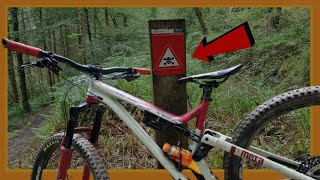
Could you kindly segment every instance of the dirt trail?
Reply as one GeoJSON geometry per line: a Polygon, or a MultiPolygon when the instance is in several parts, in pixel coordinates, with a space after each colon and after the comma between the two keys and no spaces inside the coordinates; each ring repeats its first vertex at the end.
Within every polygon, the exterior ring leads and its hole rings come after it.
{"type": "Polygon", "coordinates": [[[30,147],[34,143],[36,138],[34,133],[31,129],[39,127],[46,118],[46,116],[50,115],[52,107],[50,106],[46,106],[28,114],[23,118],[20,121],[25,122],[24,125],[15,136],[8,139],[8,164],[9,168],[15,168],[14,164],[15,160],[21,158],[19,157],[23,156],[23,151],[27,151],[25,150],[30,147]]]}

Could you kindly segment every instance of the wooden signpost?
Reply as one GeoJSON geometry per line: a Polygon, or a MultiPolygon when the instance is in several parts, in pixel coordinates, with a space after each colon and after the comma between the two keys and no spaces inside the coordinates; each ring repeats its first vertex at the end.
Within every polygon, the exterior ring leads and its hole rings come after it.
{"type": "MultiPolygon", "coordinates": [[[[177,115],[181,115],[187,111],[187,103],[186,84],[177,83],[178,79],[185,76],[186,69],[185,48],[185,19],[179,19],[177,20],[153,20],[149,21],[149,29],[151,45],[152,74],[153,88],[153,103],[157,106],[167,111],[177,115]]],[[[181,147],[187,148],[188,144],[187,138],[169,128],[156,132],[156,142],[161,148],[164,143],[168,143],[174,145],[180,144],[181,147]]],[[[159,168],[162,168],[159,163],[159,168]]]]}

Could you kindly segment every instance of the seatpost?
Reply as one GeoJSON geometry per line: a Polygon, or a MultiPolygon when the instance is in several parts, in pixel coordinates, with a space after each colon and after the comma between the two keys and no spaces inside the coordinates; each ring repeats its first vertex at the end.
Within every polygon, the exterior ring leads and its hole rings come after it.
{"type": "Polygon", "coordinates": [[[212,91],[212,87],[208,86],[204,86],[203,89],[203,94],[201,100],[203,100],[212,101],[211,96],[212,91]]]}
{"type": "Polygon", "coordinates": [[[219,83],[215,81],[209,81],[211,82],[207,82],[204,84],[200,84],[200,88],[203,88],[203,94],[201,99],[203,100],[212,101],[211,97],[212,89],[215,88],[219,87],[219,83]]]}

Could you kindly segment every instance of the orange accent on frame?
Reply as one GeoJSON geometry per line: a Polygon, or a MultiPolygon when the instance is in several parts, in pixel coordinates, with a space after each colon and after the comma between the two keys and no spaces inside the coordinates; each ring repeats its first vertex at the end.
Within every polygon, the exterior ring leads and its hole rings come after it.
{"type": "MultiPolygon", "coordinates": [[[[94,7],[120,7],[124,5],[127,7],[157,7],[161,6],[168,7],[216,7],[257,7],[276,6],[303,7],[311,9],[311,37],[310,41],[311,45],[311,58],[310,63],[311,85],[320,85],[320,34],[320,11],[319,0],[231,0],[196,0],[187,0],[183,1],[175,0],[149,1],[151,0],[108,0],[110,1],[100,0],[91,1],[85,0],[70,1],[62,0],[49,1],[47,0],[35,0],[31,1],[21,0],[0,0],[0,25],[0,37],[7,37],[7,11],[8,7],[75,7],[79,6],[94,7]]],[[[0,72],[1,76],[0,81],[0,97],[1,101],[0,116],[0,137],[2,145],[0,148],[0,174],[2,179],[30,179],[31,170],[8,170],[8,156],[7,148],[8,140],[7,132],[8,128],[7,115],[8,109],[7,104],[8,100],[7,95],[7,90],[8,86],[7,81],[7,50],[0,47],[0,72]]],[[[170,175],[165,170],[109,170],[109,174],[112,180],[131,179],[151,179],[156,180],[171,179],[170,175]]],[[[320,131],[316,129],[320,128],[320,107],[311,109],[311,128],[310,132],[311,150],[311,155],[320,155],[320,141],[316,139],[320,137],[320,131]]],[[[267,180],[284,178],[280,174],[270,170],[249,170],[244,173],[244,180],[252,179],[267,180]]],[[[81,179],[82,172],[75,170],[69,172],[69,177],[73,179],[81,179]]],[[[55,179],[56,170],[45,172],[45,177],[49,179],[55,179]]],[[[213,172],[221,179],[223,179],[223,170],[214,170],[213,172]]],[[[183,172],[192,179],[194,179],[189,170],[183,172]]]]}

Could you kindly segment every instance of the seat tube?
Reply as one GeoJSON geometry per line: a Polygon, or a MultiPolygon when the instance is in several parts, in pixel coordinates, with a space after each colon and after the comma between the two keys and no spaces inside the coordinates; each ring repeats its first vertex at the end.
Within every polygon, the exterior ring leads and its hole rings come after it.
{"type": "Polygon", "coordinates": [[[202,134],[204,130],[204,126],[206,119],[209,105],[212,100],[211,98],[212,88],[211,86],[204,86],[203,89],[203,94],[201,99],[200,108],[201,106],[199,116],[197,117],[197,121],[196,126],[199,131],[200,129],[201,134],[202,134]]]}

